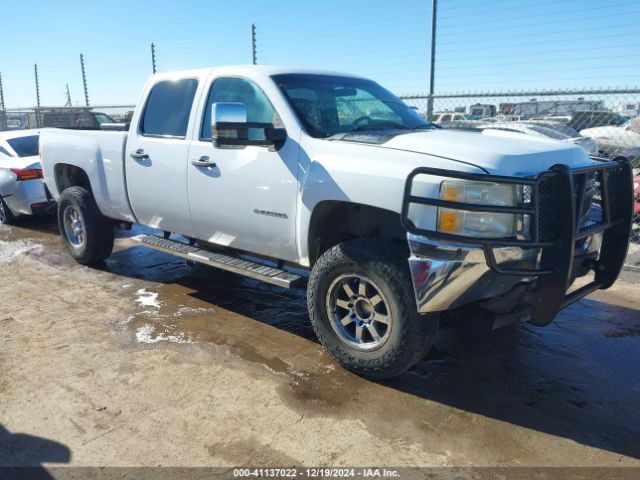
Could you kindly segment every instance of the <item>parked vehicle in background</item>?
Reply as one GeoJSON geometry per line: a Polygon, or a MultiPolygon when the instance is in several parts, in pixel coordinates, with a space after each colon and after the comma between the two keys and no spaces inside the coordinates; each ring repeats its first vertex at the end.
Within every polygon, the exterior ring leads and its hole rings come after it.
{"type": "Polygon", "coordinates": [[[496,116],[490,117],[485,117],[480,119],[481,122],[485,122],[499,123],[508,122],[525,121],[529,119],[525,116],[517,115],[497,114],[496,116]]]}
{"type": "Polygon", "coordinates": [[[469,112],[470,114],[477,118],[488,117],[493,117],[497,114],[497,109],[495,105],[489,104],[478,104],[470,105],[469,112]]]}
{"type": "Polygon", "coordinates": [[[38,127],[46,127],[61,128],[79,130],[99,130],[101,125],[107,123],[115,123],[111,117],[101,112],[97,112],[84,108],[69,107],[62,109],[53,109],[40,111],[32,115],[38,127]]]}
{"type": "Polygon", "coordinates": [[[634,212],[633,214],[635,222],[640,224],[640,175],[634,178],[634,212]]]}
{"type": "Polygon", "coordinates": [[[39,107],[17,112],[8,113],[5,125],[0,125],[0,129],[12,130],[23,129],[35,129],[48,127],[81,130],[97,130],[101,129],[101,125],[115,123],[112,117],[102,112],[94,111],[89,107],[39,107]]]}
{"type": "Polygon", "coordinates": [[[464,113],[452,112],[438,112],[434,113],[432,122],[436,124],[445,127],[468,126],[471,121],[479,120],[476,116],[464,113]]]}
{"type": "Polygon", "coordinates": [[[47,195],[43,181],[43,175],[38,152],[39,130],[20,130],[8,132],[0,132],[0,224],[12,224],[18,216],[46,213],[53,210],[55,206],[47,195]]]}
{"type": "Polygon", "coordinates": [[[624,101],[620,102],[614,107],[613,111],[622,115],[627,116],[633,118],[640,116],[640,100],[632,100],[630,101],[624,101]]]}
{"type": "Polygon", "coordinates": [[[576,136],[572,137],[554,129],[539,125],[516,122],[487,124],[476,127],[482,130],[484,134],[492,135],[498,132],[515,132],[549,139],[558,140],[580,146],[588,155],[598,155],[598,146],[597,141],[592,138],[581,136],[576,132],[576,136]]]}
{"type": "Polygon", "coordinates": [[[636,168],[640,166],[640,118],[635,118],[620,126],[606,126],[581,130],[581,135],[595,138],[598,143],[600,152],[609,158],[624,157],[628,158],[631,162],[633,167],[636,168]]]}
{"type": "Polygon", "coordinates": [[[12,130],[24,128],[23,124],[25,124],[27,120],[18,116],[9,116],[6,123],[7,127],[8,130],[12,130]]]}
{"type": "MultiPolygon", "coordinates": [[[[568,122],[567,123],[568,126],[578,131],[581,131],[585,129],[611,125],[616,126],[622,125],[629,119],[617,113],[608,111],[578,111],[572,113],[568,122]]],[[[552,121],[555,117],[543,117],[552,121]]]]}
{"type": "Polygon", "coordinates": [[[537,125],[555,130],[564,134],[572,138],[580,137],[580,133],[576,130],[566,124],[566,122],[562,122],[546,120],[540,120],[535,118],[526,120],[525,123],[533,125],[537,125]]]}
{"type": "Polygon", "coordinates": [[[591,158],[575,144],[529,137],[505,138],[435,127],[379,84],[359,76],[261,66],[241,66],[157,74],[148,79],[128,132],[84,132],[47,129],[41,136],[41,152],[47,185],[59,203],[58,222],[67,251],[81,264],[96,264],[111,255],[115,227],[138,223],[158,229],[158,235],[143,234],[132,238],[140,245],[284,287],[306,284],[309,315],[317,338],[341,365],[370,379],[395,377],[424,357],[435,341],[440,311],[455,310],[473,323],[479,313],[496,327],[522,320],[547,326],[561,309],[593,291],[611,286],[623,265],[631,229],[632,177],[628,163],[591,158]],[[569,292],[574,279],[592,273],[595,280],[569,292]],[[299,268],[309,271],[307,282],[299,268]]]}
{"type": "Polygon", "coordinates": [[[509,103],[500,103],[499,108],[499,113],[510,115],[524,115],[528,117],[536,116],[551,115],[559,116],[572,114],[573,112],[584,111],[604,110],[604,102],[601,100],[591,100],[580,98],[573,100],[538,100],[534,98],[528,101],[509,103]]]}

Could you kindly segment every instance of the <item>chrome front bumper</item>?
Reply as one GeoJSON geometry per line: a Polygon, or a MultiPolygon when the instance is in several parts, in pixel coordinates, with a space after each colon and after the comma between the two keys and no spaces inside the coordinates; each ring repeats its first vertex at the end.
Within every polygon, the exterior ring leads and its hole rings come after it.
{"type": "MultiPolygon", "coordinates": [[[[466,245],[457,245],[432,240],[426,237],[409,233],[408,239],[411,255],[408,261],[413,282],[417,308],[420,313],[449,310],[468,304],[505,295],[519,284],[536,282],[536,276],[525,276],[503,275],[491,269],[482,248],[466,245]]],[[[534,269],[540,264],[541,248],[502,247],[493,249],[499,267],[513,267],[523,269],[534,269]]],[[[577,256],[586,257],[598,253],[602,244],[602,234],[598,233],[586,239],[576,251],[577,256]]],[[[586,270],[582,271],[577,267],[573,274],[573,278],[586,274],[586,270]]]]}
{"type": "MultiPolygon", "coordinates": [[[[534,278],[502,275],[495,273],[487,264],[485,255],[481,247],[457,245],[431,240],[425,237],[408,233],[408,241],[411,254],[409,261],[418,311],[423,313],[453,309],[466,304],[503,295],[508,292],[519,283],[534,280],[534,278]]],[[[496,259],[500,265],[515,264],[528,268],[534,268],[540,256],[540,249],[526,249],[514,247],[495,248],[496,259]]]]}

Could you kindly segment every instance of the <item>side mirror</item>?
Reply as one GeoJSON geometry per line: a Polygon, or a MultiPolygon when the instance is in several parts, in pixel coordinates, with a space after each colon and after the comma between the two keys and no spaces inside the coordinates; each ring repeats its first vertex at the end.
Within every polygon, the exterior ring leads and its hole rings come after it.
{"type": "Polygon", "coordinates": [[[285,128],[277,128],[271,123],[248,122],[245,103],[229,102],[220,102],[212,104],[212,114],[211,118],[212,138],[215,147],[250,146],[272,146],[277,148],[283,144],[287,137],[285,128]]]}

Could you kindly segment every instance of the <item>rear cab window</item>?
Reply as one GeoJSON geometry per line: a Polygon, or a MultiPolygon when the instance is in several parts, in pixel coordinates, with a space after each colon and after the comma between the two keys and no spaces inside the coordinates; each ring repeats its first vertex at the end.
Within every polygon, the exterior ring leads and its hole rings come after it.
{"type": "Polygon", "coordinates": [[[167,80],[156,83],[150,91],[142,117],[139,124],[139,131],[141,135],[155,137],[186,138],[187,129],[195,95],[199,82],[195,79],[182,79],[175,81],[167,80]]]}

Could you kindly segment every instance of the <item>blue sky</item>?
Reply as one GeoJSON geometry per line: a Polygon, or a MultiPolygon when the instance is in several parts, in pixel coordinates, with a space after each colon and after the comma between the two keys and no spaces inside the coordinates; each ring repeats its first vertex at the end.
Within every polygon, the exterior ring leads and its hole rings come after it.
{"type": "MultiPolygon", "coordinates": [[[[147,75],[151,73],[150,42],[156,42],[159,71],[251,62],[251,22],[258,26],[258,63],[337,69],[369,76],[399,94],[428,91],[431,0],[327,0],[312,2],[282,0],[278,2],[199,0],[170,1],[154,0],[89,2],[69,0],[44,1],[28,0],[0,0],[3,24],[0,34],[0,71],[3,77],[6,106],[10,107],[35,105],[33,63],[39,66],[42,104],[63,105],[68,82],[74,102],[83,101],[79,54],[84,52],[91,104],[134,103],[147,75]]],[[[436,80],[436,92],[482,91],[640,85],[640,1],[537,0],[440,0],[436,80]]]]}

